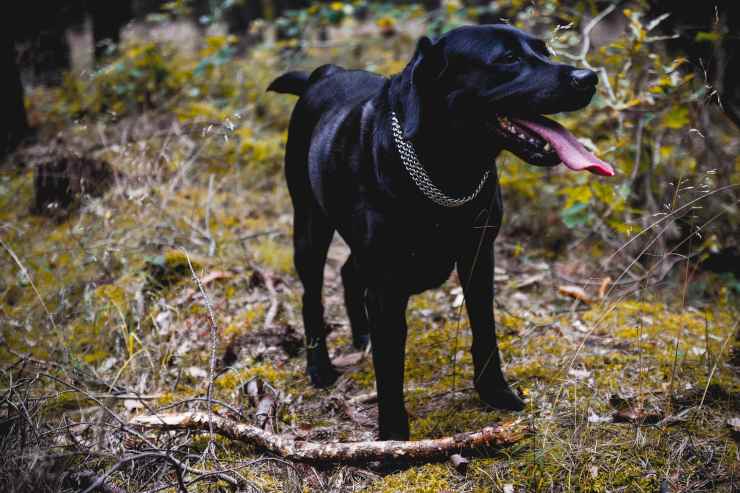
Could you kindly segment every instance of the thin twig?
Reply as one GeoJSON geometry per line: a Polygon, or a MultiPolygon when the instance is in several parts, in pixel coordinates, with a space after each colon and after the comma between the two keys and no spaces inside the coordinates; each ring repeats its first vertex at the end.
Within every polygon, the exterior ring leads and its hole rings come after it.
{"type": "Polygon", "coordinates": [[[183,250],[182,250],[185,255],[193,278],[196,283],[205,303],[208,312],[210,324],[210,339],[211,351],[209,365],[209,378],[207,392],[210,435],[207,450],[215,459],[215,442],[212,422],[213,412],[213,390],[215,374],[216,359],[217,327],[210,300],[200,279],[194,269],[187,251],[183,250]]]}
{"type": "Polygon", "coordinates": [[[28,281],[47,316],[51,326],[57,336],[61,337],[53,317],[34,282],[32,277],[24,265],[13,250],[0,237],[0,243],[17,265],[23,275],[28,281]]]}
{"type": "Polygon", "coordinates": [[[724,351],[728,342],[735,334],[735,330],[739,322],[736,322],[733,327],[729,332],[720,350],[710,373],[698,407],[698,409],[701,409],[705,400],[711,381],[720,361],[720,356],[724,351]]]}

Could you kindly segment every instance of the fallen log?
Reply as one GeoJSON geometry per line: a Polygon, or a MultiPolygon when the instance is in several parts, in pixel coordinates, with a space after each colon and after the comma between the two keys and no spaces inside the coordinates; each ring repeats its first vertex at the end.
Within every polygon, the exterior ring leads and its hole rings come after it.
{"type": "MultiPolygon", "coordinates": [[[[334,463],[338,462],[353,463],[375,461],[386,459],[403,459],[413,461],[435,460],[448,458],[452,454],[480,448],[506,446],[518,441],[526,434],[526,426],[522,420],[488,426],[478,431],[462,433],[437,439],[426,439],[415,441],[387,441],[331,442],[327,443],[295,440],[294,438],[272,433],[255,426],[234,421],[214,414],[211,418],[214,432],[227,438],[248,443],[294,461],[309,462],[334,463]]],[[[152,415],[144,415],[133,418],[131,424],[136,427],[153,430],[172,430],[209,431],[209,415],[204,412],[183,413],[152,415]]]]}

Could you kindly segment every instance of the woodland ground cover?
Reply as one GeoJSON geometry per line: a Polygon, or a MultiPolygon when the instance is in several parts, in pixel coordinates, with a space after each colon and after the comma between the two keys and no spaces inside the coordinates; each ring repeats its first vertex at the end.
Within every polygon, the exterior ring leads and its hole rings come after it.
{"type": "MultiPolygon", "coordinates": [[[[0,302],[1,344],[0,478],[18,491],[67,490],[86,470],[127,491],[178,490],[178,475],[190,491],[232,490],[251,491],[736,491],[738,483],[738,279],[700,269],[702,259],[737,240],[738,135],[711,103],[712,91],[686,61],[664,50],[656,22],[637,9],[617,12],[623,29],[610,39],[585,51],[580,30],[598,12],[561,9],[556,1],[535,7],[511,1],[518,14],[511,22],[544,35],[561,58],[603,69],[599,94],[587,110],[559,118],[620,171],[613,180],[530,167],[505,154],[497,161],[508,212],[496,252],[496,315],[506,373],[529,405],[518,415],[484,409],[471,388],[470,334],[456,277],[439,289],[411,299],[406,383],[412,438],[439,437],[521,418],[531,432],[515,446],[475,456],[464,475],[446,463],[414,464],[391,471],[373,464],[326,466],[291,463],[219,437],[211,454],[208,434],[170,433],[152,435],[147,445],[120,425],[133,416],[159,409],[207,409],[204,397],[212,392],[214,412],[256,418],[243,385],[257,377],[275,390],[274,427],[278,431],[317,441],[372,439],[375,433],[375,407],[356,398],[374,389],[371,359],[352,350],[338,270],[348,249],[336,239],[327,262],[325,297],[333,356],[345,373],[332,389],[312,390],[303,371],[299,284],[292,266],[291,208],[281,170],[292,98],[263,92],[272,79],[287,68],[310,68],[329,62],[391,74],[400,71],[413,50],[416,31],[435,26],[415,7],[380,10],[361,23],[345,13],[345,4],[324,6],[337,17],[328,42],[268,41],[238,55],[235,39],[214,33],[187,45],[196,32],[174,22],[148,35],[132,30],[117,55],[95,71],[69,73],[59,88],[34,88],[27,95],[30,122],[39,129],[39,142],[14,154],[0,174],[0,302]],[[87,159],[97,164],[98,174],[71,173],[78,186],[67,202],[53,194],[39,198],[39,192],[58,172],[76,169],[87,159]],[[164,456],[189,464],[185,470],[164,456]]],[[[440,22],[443,30],[469,19],[471,12],[451,2],[440,22]]],[[[319,11],[286,20],[311,33],[319,11]]]]}

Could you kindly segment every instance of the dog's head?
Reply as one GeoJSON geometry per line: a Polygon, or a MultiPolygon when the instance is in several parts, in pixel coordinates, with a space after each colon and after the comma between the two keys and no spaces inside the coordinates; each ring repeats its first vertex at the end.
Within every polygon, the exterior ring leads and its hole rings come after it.
{"type": "Polygon", "coordinates": [[[451,31],[434,42],[425,36],[420,39],[415,54],[403,74],[409,89],[404,100],[404,134],[410,139],[417,133],[426,105],[442,106],[451,117],[474,121],[489,128],[503,147],[531,164],[552,166],[562,162],[571,169],[580,170],[585,169],[601,175],[614,175],[612,167],[592,155],[563,127],[542,115],[577,110],[587,106],[595,93],[598,79],[594,71],[552,62],[547,46],[543,41],[508,25],[465,26],[451,31]]]}

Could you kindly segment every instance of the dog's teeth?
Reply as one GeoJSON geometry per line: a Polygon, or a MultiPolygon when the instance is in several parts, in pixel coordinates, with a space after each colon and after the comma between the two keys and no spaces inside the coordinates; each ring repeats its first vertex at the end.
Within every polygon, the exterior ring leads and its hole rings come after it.
{"type": "Polygon", "coordinates": [[[551,150],[551,146],[549,142],[545,144],[544,149],[545,151],[549,151],[551,150]]]}

